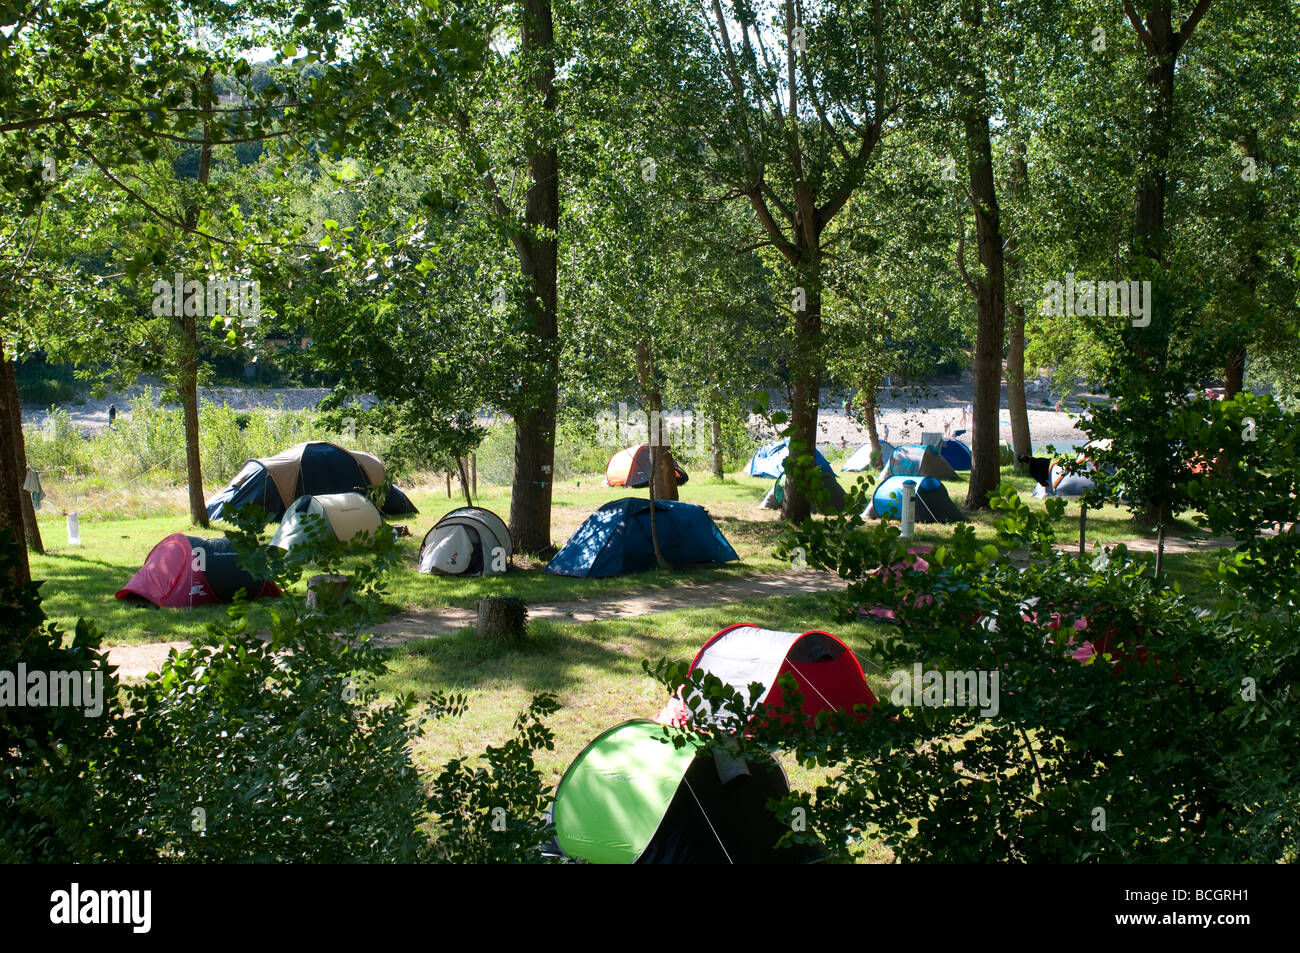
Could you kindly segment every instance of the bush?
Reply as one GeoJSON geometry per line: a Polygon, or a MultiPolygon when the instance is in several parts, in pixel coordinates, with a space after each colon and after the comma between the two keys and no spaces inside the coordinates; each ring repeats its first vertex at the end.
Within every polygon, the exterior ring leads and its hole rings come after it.
{"type": "MultiPolygon", "coordinates": [[[[835,769],[814,795],[790,798],[809,812],[809,829],[832,855],[847,860],[866,831],[877,831],[900,860],[1054,862],[1274,862],[1294,857],[1294,834],[1300,822],[1300,770],[1292,756],[1298,721],[1291,688],[1300,676],[1300,643],[1293,610],[1261,612],[1235,601],[1205,607],[1155,581],[1148,561],[1131,558],[1122,547],[1088,558],[1054,551],[1051,520],[1060,517],[1064,501],[1049,500],[1045,517],[1030,511],[1006,483],[994,497],[999,544],[979,546],[970,527],[960,527],[929,556],[929,570],[877,577],[871,570],[903,560],[908,543],[886,522],[867,529],[855,514],[809,524],[793,532],[782,552],[801,547],[810,566],[836,571],[850,582],[843,606],[889,604],[899,616],[898,629],[882,642],[878,662],[885,671],[982,674],[997,690],[993,713],[943,693],[920,705],[892,686],[865,723],[759,737],[759,744],[792,750],[805,765],[835,769]]],[[[1240,554],[1228,554],[1216,575],[1240,561],[1240,554]]],[[[1293,577],[1282,591],[1296,591],[1293,577]]]]}
{"type": "Polygon", "coordinates": [[[0,541],[0,608],[5,612],[0,664],[87,670],[103,675],[108,699],[101,718],[85,718],[78,708],[1,708],[0,858],[14,862],[364,862],[536,860],[551,831],[542,814],[551,797],[532,761],[533,752],[552,743],[541,719],[556,709],[550,696],[540,696],[520,717],[515,738],[482,754],[486,769],[465,758],[452,761],[428,784],[410,757],[412,744],[430,721],[462,713],[464,696],[435,693],[421,704],[408,694],[384,703],[372,688],[385,663],[361,632],[381,612],[384,575],[401,557],[389,532],[348,545],[332,541],[287,552],[258,544],[259,514],[243,511],[232,537],[247,569],[286,587],[310,569],[349,574],[349,597],[308,610],[297,596],[285,596],[273,606],[270,642],[248,632],[247,602],[232,604],[229,617],[184,653],[172,652],[159,673],[118,693],[93,627],[80,623],[71,647],[61,649],[62,632],[43,623],[36,586],[14,587],[9,571],[14,555],[12,540],[0,541]],[[498,806],[509,815],[505,828],[496,822],[498,806]]]}
{"type": "Polygon", "coordinates": [[[67,411],[59,408],[50,408],[45,424],[41,428],[25,430],[24,435],[28,462],[31,467],[43,473],[56,473],[66,476],[80,476],[96,471],[92,461],[92,446],[73,423],[67,411]]]}

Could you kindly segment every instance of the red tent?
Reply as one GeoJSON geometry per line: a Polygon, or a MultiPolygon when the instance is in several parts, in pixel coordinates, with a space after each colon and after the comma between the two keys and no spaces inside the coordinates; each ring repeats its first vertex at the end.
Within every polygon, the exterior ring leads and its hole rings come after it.
{"type": "Polygon", "coordinates": [[[207,539],[176,533],[165,538],[150,551],[143,566],[116,594],[117,599],[137,599],[150,602],[157,606],[186,608],[230,602],[238,590],[243,589],[251,599],[279,596],[282,591],[271,582],[257,580],[237,565],[235,549],[227,538],[207,539]]]}
{"type": "MultiPolygon", "coordinates": [[[[873,706],[877,700],[866,683],[862,668],[853,652],[835,636],[821,631],[810,631],[802,634],[762,629],[750,624],[736,624],[720,631],[702,647],[692,663],[690,671],[702,670],[716,676],[748,699],[750,683],[758,682],[766,688],[759,701],[778,710],[783,706],[783,692],[777,680],[787,672],[793,677],[803,698],[802,712],[811,720],[818,712],[832,710],[853,713],[856,705],[873,706]]],[[[689,711],[680,698],[673,698],[656,719],[660,722],[681,725],[689,719],[689,711]]],[[[854,713],[860,720],[865,713],[854,713]]]]}

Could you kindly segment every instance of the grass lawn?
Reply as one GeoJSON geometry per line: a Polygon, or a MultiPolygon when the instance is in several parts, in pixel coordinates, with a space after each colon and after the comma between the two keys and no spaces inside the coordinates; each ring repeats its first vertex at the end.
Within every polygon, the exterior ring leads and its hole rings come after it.
{"type": "MultiPolygon", "coordinates": [[[[882,692],[885,674],[872,662],[875,642],[886,627],[829,612],[823,597],[795,596],[652,614],[634,619],[569,625],[532,621],[528,647],[506,651],[481,641],[468,629],[454,636],[409,643],[391,649],[389,671],[378,686],[385,695],[404,690],[422,696],[436,689],[466,692],[470,709],[460,718],[430,726],[415,749],[415,756],[425,767],[436,768],[453,758],[471,756],[510,737],[514,717],[538,691],[554,692],[563,707],[547,720],[555,735],[556,749],[536,757],[544,778],[554,786],[583,747],[600,732],[630,718],[653,718],[667,700],[665,689],[642,673],[641,660],[691,659],[706,640],[726,625],[747,621],[766,627],[792,631],[822,629],[835,633],[856,652],[877,695],[882,692]]],[[[788,761],[785,766],[793,788],[809,789],[819,783],[819,776],[788,761]]],[[[888,861],[889,853],[882,845],[868,844],[863,860],[888,861]]]]}
{"type": "MultiPolygon", "coordinates": [[[[783,531],[775,512],[757,509],[770,482],[737,476],[720,480],[698,476],[681,489],[682,500],[705,505],[741,558],[725,566],[703,566],[679,572],[654,571],[607,579],[574,579],[543,574],[542,562],[516,557],[516,569],[506,576],[459,578],[421,574],[413,570],[420,541],[439,516],[464,502],[458,498],[448,499],[445,490],[427,488],[410,493],[421,514],[406,521],[413,535],[402,541],[411,568],[389,579],[395,608],[473,607],[483,595],[515,594],[531,603],[577,601],[674,586],[683,581],[702,582],[784,570],[787,564],[771,555],[783,531]]],[[[206,623],[225,618],[225,608],[217,606],[186,610],[159,610],[113,599],[114,594],[142,564],[152,546],[172,532],[191,532],[182,493],[170,490],[171,514],[126,518],[84,514],[81,523],[82,547],[67,546],[63,516],[44,516],[40,522],[48,554],[32,558],[33,575],[45,581],[42,592],[48,615],[70,629],[81,615],[96,619],[108,645],[191,639],[202,633],[206,623]]],[[[551,538],[560,545],[595,508],[630,491],[601,486],[598,475],[555,488],[551,538]]],[[[1137,537],[1123,508],[1111,506],[1089,512],[1088,541],[1110,543],[1137,537]]],[[[477,502],[508,519],[510,488],[483,485],[477,502]]],[[[1062,541],[1077,540],[1077,503],[1070,502],[1059,531],[1062,541]]],[[[917,540],[932,543],[948,538],[951,528],[918,524],[917,540]]],[[[1006,473],[1032,507],[1042,505],[1031,497],[1033,481],[1006,473]]],[[[993,537],[991,514],[977,514],[971,518],[980,536],[993,537]]],[[[965,481],[948,483],[949,494],[959,503],[965,499],[965,481]]],[[[857,481],[857,473],[840,477],[846,487],[857,481]]],[[[220,527],[194,533],[220,535],[220,527]]],[[[1176,570],[1179,557],[1169,557],[1170,570],[1176,570]]]]}

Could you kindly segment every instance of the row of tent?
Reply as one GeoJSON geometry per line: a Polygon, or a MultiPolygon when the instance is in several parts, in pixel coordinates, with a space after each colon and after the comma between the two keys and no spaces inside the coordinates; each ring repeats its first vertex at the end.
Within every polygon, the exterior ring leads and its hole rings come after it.
{"type": "MultiPolygon", "coordinates": [[[[863,514],[864,518],[899,519],[904,482],[910,480],[915,483],[916,519],[921,522],[948,523],[963,520],[962,511],[950,498],[942,481],[959,479],[956,470],[969,470],[971,463],[970,449],[962,442],[954,439],[940,439],[936,444],[897,446],[882,442],[880,446],[882,458],[885,462],[877,478],[872,499],[863,514]]],[[[784,463],[789,453],[789,440],[781,440],[763,446],[754,454],[744,472],[749,475],[775,478],[776,482],[760,504],[764,508],[779,509],[783,490],[784,463]]],[[[846,499],[830,465],[816,450],[814,458],[819,468],[828,499],[828,508],[837,511],[843,509],[846,499]]],[[[846,462],[844,470],[861,470],[871,465],[872,455],[869,443],[855,451],[846,462]]]]}
{"type": "MultiPolygon", "coordinates": [[[[735,757],[704,745],[704,736],[692,730],[690,711],[679,691],[654,720],[640,718],[621,723],[596,736],[573,761],[557,787],[552,812],[556,854],[595,863],[633,864],[680,863],[799,863],[819,860],[818,850],[804,846],[777,848],[776,843],[788,829],[767,805],[789,794],[789,781],[779,764],[769,759],[735,757]]],[[[711,674],[747,698],[751,683],[762,685],[755,720],[779,717],[784,703],[781,676],[790,675],[802,699],[801,714],[810,721],[823,711],[837,711],[863,720],[877,701],[853,652],[835,636],[819,631],[799,633],[768,630],[748,623],[729,626],[709,639],[694,658],[689,671],[711,674]]],[[[704,705],[701,715],[713,724],[736,729],[721,722],[722,713],[704,705]]]]}
{"type": "MultiPolygon", "coordinates": [[[[399,488],[387,486],[383,506],[378,508],[357,489],[384,483],[384,465],[372,455],[322,443],[307,443],[270,458],[248,461],[232,482],[207,505],[213,519],[229,516],[240,506],[255,504],[280,523],[269,544],[290,550],[320,531],[345,542],[381,531],[384,515],[403,515],[417,512],[399,488]],[[285,504],[286,495],[300,493],[285,504]]],[[[188,607],[231,601],[241,589],[250,599],[280,595],[280,590],[269,581],[257,580],[236,565],[235,554],[227,539],[193,537],[177,532],[153,547],[140,570],[118,591],[116,598],[142,600],[161,607],[188,607]]],[[[604,577],[645,570],[657,565],[650,528],[650,501],[625,497],[605,504],[584,522],[546,567],[553,574],[586,577],[604,577]]],[[[507,525],[497,514],[480,507],[462,507],[445,514],[422,539],[417,565],[421,572],[440,574],[496,574],[506,572],[514,550],[507,525]]],[[[654,503],[656,528],[662,554],[672,565],[734,561],[739,557],[703,507],[663,499],[654,503]]],[[[648,447],[627,454],[621,477],[636,482],[649,479],[648,447]]]]}

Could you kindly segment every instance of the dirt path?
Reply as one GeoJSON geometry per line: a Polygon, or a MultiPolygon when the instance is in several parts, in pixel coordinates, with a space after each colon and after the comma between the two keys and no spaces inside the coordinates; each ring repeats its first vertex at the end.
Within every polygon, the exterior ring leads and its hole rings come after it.
{"type": "MultiPolygon", "coordinates": [[[[808,571],[797,573],[766,574],[706,584],[681,584],[668,589],[628,593],[606,599],[586,600],[529,606],[529,618],[572,624],[621,618],[632,618],[660,612],[717,605],[781,596],[792,596],[835,590],[845,587],[844,580],[825,573],[808,571]]],[[[401,612],[373,629],[376,643],[385,646],[452,633],[475,623],[475,611],[458,607],[401,612]]],[[[111,664],[117,665],[119,678],[142,679],[149,671],[157,671],[173,647],[181,652],[191,644],[183,641],[114,646],[107,650],[111,664]]]]}

